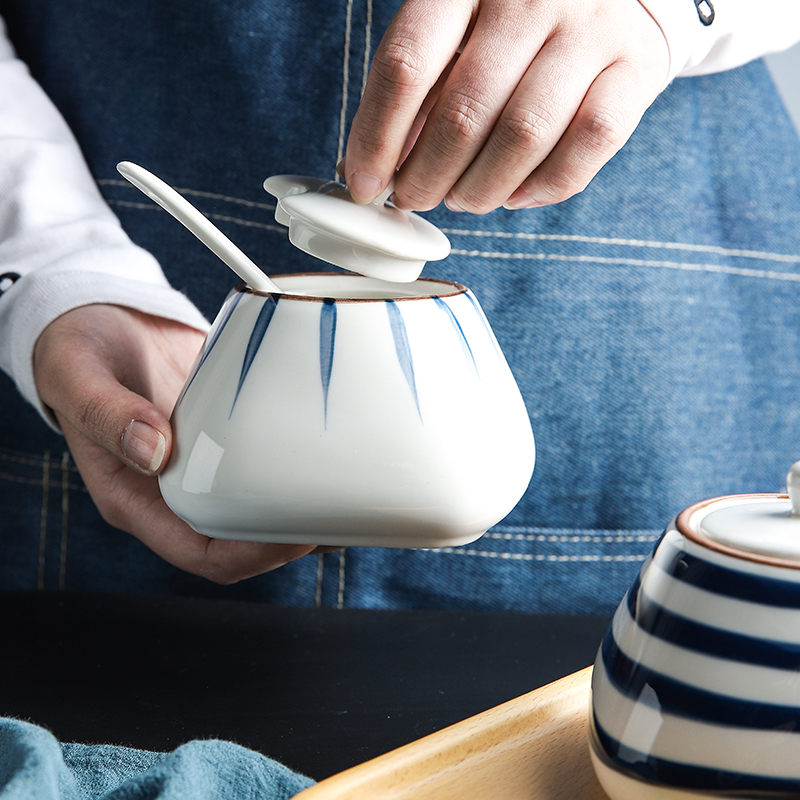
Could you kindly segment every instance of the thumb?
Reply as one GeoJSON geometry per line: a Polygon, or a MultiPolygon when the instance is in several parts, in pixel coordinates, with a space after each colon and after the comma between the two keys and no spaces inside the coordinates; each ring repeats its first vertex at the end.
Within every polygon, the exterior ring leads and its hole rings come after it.
{"type": "Polygon", "coordinates": [[[53,410],[68,439],[80,437],[101,447],[138,472],[147,475],[157,475],[168,462],[172,445],[172,430],[167,416],[183,385],[188,367],[195,355],[199,332],[117,306],[96,304],[75,308],[52,321],[39,336],[34,349],[33,367],[36,387],[42,402],[53,410]]]}
{"type": "Polygon", "coordinates": [[[160,429],[141,419],[133,418],[124,430],[121,439],[121,447],[123,460],[139,471],[149,475],[154,475],[160,472],[166,461],[168,438],[160,429]]]}
{"type": "Polygon", "coordinates": [[[171,446],[171,428],[165,416],[145,398],[121,385],[112,372],[103,370],[79,381],[64,380],[59,407],[54,409],[59,420],[66,420],[76,432],[101,446],[140,473],[151,476],[159,473],[166,464],[171,446]]]}
{"type": "Polygon", "coordinates": [[[144,397],[121,384],[111,365],[99,354],[90,350],[81,352],[75,347],[68,355],[51,359],[45,368],[37,369],[37,386],[41,399],[54,413],[65,434],[82,436],[100,446],[140,473],[154,476],[165,466],[170,453],[172,437],[169,421],[161,411],[144,397]]]}

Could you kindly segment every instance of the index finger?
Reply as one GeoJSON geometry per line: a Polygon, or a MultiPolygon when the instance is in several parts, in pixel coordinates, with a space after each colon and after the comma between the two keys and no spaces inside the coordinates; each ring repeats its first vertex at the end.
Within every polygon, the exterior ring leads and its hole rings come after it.
{"type": "Polygon", "coordinates": [[[345,162],[345,179],[354,198],[361,202],[369,202],[379,195],[389,183],[399,162],[405,144],[426,98],[455,55],[471,23],[473,0],[406,0],[394,17],[376,51],[362,99],[353,121],[348,139],[345,162]]]}

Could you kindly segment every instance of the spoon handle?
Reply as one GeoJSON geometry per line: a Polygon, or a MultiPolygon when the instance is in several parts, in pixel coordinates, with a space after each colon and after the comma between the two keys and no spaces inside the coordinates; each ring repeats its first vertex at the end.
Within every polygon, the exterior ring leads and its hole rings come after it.
{"type": "Polygon", "coordinates": [[[178,192],[168,184],[142,167],[131,162],[122,162],[117,165],[118,172],[132,184],[174,217],[188,229],[254,290],[278,294],[282,291],[269,277],[205,216],[178,192]]]}

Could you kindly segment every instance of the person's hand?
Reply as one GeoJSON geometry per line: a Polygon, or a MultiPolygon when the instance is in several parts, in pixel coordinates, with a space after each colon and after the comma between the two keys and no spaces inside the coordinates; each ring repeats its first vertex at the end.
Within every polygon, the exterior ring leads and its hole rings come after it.
{"type": "Polygon", "coordinates": [[[171,564],[219,583],[229,583],[279,567],[316,549],[312,546],[247,543],[211,539],[195,532],[168,508],[160,493],[156,476],[165,467],[170,454],[172,435],[168,417],[203,341],[203,333],[178,323],[111,305],[89,305],[72,310],[53,321],[40,336],[35,347],[35,379],[40,398],[55,414],[86,485],[101,514],[112,525],[132,534],[171,564]]]}
{"type": "Polygon", "coordinates": [[[362,203],[377,198],[397,171],[394,201],[401,209],[430,210],[443,200],[451,210],[485,213],[503,205],[516,209],[558,203],[583,190],[604,164],[621,148],[664,85],[669,71],[669,50],[660,28],[638,0],[404,0],[375,53],[365,91],[350,131],[343,173],[353,197],[362,203]]]}

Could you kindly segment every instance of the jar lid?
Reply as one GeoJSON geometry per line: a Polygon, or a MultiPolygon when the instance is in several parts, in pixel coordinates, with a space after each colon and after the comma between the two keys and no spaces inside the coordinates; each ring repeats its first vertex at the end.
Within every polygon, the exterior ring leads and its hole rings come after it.
{"type": "Polygon", "coordinates": [[[337,182],[296,175],[279,175],[268,178],[264,183],[264,189],[277,198],[275,221],[289,228],[289,239],[296,247],[324,261],[367,276],[393,282],[411,282],[419,277],[427,261],[444,259],[450,252],[450,241],[439,228],[415,213],[402,211],[388,202],[394,184],[372,203],[360,204],[353,200],[346,186],[337,182]]]}
{"type": "Polygon", "coordinates": [[[678,519],[678,529],[705,546],[747,559],[800,568],[800,461],[791,467],[787,476],[788,494],[736,495],[699,503],[683,512],[678,519]]]}

